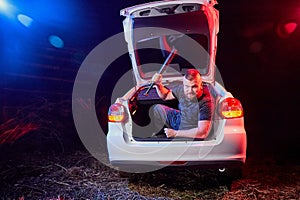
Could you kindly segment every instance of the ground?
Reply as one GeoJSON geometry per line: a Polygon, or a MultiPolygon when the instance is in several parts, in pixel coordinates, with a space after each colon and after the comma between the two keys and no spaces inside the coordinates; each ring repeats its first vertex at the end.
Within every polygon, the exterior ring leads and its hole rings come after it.
{"type": "Polygon", "coordinates": [[[66,153],[22,153],[13,155],[7,159],[1,159],[0,173],[0,193],[1,199],[95,199],[300,199],[300,165],[296,160],[282,161],[278,161],[272,156],[249,157],[243,169],[243,177],[239,180],[234,180],[230,185],[226,178],[223,182],[220,177],[208,170],[173,170],[169,171],[163,170],[145,174],[134,174],[128,177],[123,177],[115,170],[103,165],[94,158],[86,151],[84,149],[66,153]]]}

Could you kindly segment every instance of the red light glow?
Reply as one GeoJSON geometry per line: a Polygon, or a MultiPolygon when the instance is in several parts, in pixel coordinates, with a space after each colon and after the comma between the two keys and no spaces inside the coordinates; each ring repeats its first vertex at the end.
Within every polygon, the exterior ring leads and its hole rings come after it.
{"type": "MultiPolygon", "coordinates": [[[[11,128],[7,130],[3,130],[4,132],[0,134],[0,144],[8,144],[13,142],[30,132],[38,129],[38,126],[34,124],[30,123],[26,124],[19,124],[14,127],[11,127],[11,128]]],[[[0,129],[0,130],[3,128],[1,124],[0,129]]]]}
{"type": "Polygon", "coordinates": [[[277,33],[280,38],[287,38],[293,33],[294,33],[298,25],[296,22],[286,22],[288,23],[283,23],[278,25],[277,29],[277,33]]]}

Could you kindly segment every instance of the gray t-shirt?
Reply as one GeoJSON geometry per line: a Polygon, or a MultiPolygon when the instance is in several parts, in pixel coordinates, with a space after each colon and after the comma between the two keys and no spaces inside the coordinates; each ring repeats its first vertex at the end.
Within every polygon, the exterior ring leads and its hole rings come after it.
{"type": "Polygon", "coordinates": [[[192,100],[187,99],[184,94],[183,85],[181,85],[177,87],[172,89],[172,92],[174,96],[178,99],[179,103],[178,107],[179,107],[181,118],[181,122],[179,128],[180,129],[188,129],[198,127],[198,121],[205,120],[212,120],[212,117],[214,109],[214,101],[212,96],[209,91],[208,87],[205,85],[203,85],[203,92],[202,96],[198,99],[192,100]]]}

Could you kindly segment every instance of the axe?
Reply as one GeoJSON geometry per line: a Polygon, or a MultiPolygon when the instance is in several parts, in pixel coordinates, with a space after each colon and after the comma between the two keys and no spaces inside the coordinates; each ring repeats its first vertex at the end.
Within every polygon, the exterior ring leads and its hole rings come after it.
{"type": "MultiPolygon", "coordinates": [[[[166,70],[166,69],[176,54],[177,52],[177,51],[173,46],[172,50],[168,56],[158,72],[156,73],[161,74],[166,70]]],[[[154,82],[152,82],[145,93],[143,94],[146,96],[147,96],[149,92],[152,88],[154,84],[154,82]]]]}

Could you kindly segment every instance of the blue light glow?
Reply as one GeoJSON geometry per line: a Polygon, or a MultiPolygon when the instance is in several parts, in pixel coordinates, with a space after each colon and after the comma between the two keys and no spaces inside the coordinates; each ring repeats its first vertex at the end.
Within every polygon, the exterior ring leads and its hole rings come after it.
{"type": "Polygon", "coordinates": [[[12,18],[14,15],[15,9],[12,5],[8,4],[5,0],[0,0],[0,13],[1,13],[7,16],[8,17],[12,18]]]}
{"type": "Polygon", "coordinates": [[[8,5],[4,0],[0,0],[0,9],[3,11],[7,9],[8,9],[8,5]]]}
{"type": "Polygon", "coordinates": [[[52,36],[49,36],[48,40],[52,46],[56,47],[57,48],[62,48],[64,47],[64,43],[62,39],[59,37],[55,35],[50,35],[52,36]]]}
{"type": "Polygon", "coordinates": [[[24,25],[26,27],[30,27],[33,21],[34,20],[30,17],[22,14],[19,14],[17,17],[20,23],[24,25]]]}

